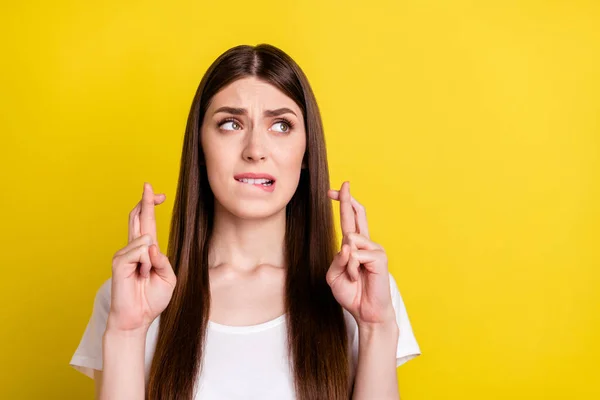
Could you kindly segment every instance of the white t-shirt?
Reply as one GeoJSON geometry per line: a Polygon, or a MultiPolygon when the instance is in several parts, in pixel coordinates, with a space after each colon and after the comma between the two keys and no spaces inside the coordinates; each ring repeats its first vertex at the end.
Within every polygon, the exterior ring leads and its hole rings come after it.
{"type": "MultiPolygon", "coordinates": [[[[286,340],[286,325],[285,314],[275,319],[254,326],[226,326],[209,321],[207,330],[206,345],[202,370],[199,377],[195,398],[205,400],[242,399],[280,400],[295,399],[293,376],[288,363],[286,340]]],[[[111,279],[108,279],[97,292],[91,316],[79,345],[69,364],[93,379],[93,369],[102,370],[102,339],[106,326],[111,296],[111,279]]],[[[399,337],[396,353],[396,365],[398,366],[422,353],[415,339],[403,301],[393,277],[390,273],[390,288],[399,331],[399,337]]],[[[355,376],[358,357],[358,328],[354,317],[344,309],[345,318],[352,360],[351,377],[355,376]]],[[[147,384],[152,359],[156,344],[160,316],[153,321],[147,333],[145,352],[145,375],[147,384]]]]}

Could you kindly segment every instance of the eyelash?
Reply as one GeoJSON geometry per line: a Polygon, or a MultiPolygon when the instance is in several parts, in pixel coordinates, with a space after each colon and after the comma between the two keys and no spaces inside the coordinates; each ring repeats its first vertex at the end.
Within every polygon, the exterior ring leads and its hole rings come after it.
{"type": "MultiPolygon", "coordinates": [[[[293,129],[295,124],[287,118],[282,117],[278,119],[272,124],[283,123],[284,123],[289,126],[288,131],[288,132],[292,130],[293,129]]],[[[229,122],[234,122],[241,126],[241,122],[240,124],[235,118],[229,117],[223,119],[218,123],[218,127],[221,127],[224,123],[229,122]]],[[[288,133],[286,132],[281,132],[284,133],[288,133]]]]}

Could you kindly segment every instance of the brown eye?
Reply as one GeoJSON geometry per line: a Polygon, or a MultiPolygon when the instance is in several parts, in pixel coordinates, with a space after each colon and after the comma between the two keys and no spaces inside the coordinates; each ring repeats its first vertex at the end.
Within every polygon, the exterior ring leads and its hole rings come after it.
{"type": "Polygon", "coordinates": [[[220,125],[220,128],[226,130],[237,130],[241,129],[241,126],[235,121],[226,121],[220,125]]]}
{"type": "Polygon", "coordinates": [[[274,129],[279,132],[286,133],[290,130],[290,125],[287,123],[283,121],[279,121],[273,125],[273,127],[277,127],[280,129],[274,129]]]}

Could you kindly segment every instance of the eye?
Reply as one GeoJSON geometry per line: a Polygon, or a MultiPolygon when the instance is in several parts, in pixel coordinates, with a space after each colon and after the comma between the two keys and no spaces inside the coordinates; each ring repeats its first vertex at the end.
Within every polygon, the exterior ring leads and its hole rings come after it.
{"type": "Polygon", "coordinates": [[[232,119],[225,119],[219,123],[219,127],[224,130],[237,130],[241,129],[241,126],[236,120],[232,119]]]}
{"type": "Polygon", "coordinates": [[[277,127],[274,129],[278,132],[284,133],[288,133],[291,129],[293,126],[291,122],[287,120],[280,120],[273,124],[272,127],[277,127]]]}

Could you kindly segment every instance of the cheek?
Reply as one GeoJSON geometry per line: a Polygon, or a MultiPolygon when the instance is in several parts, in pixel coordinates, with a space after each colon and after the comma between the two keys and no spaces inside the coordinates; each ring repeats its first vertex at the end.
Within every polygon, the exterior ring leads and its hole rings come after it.
{"type": "Polygon", "coordinates": [[[228,157],[231,150],[223,140],[219,138],[212,132],[208,132],[203,135],[202,142],[202,148],[204,156],[205,161],[209,164],[215,165],[221,162],[222,159],[228,157]]]}
{"type": "Polygon", "coordinates": [[[209,180],[212,185],[223,179],[230,171],[232,163],[230,158],[231,156],[231,150],[228,151],[216,141],[205,140],[202,147],[204,156],[205,167],[206,167],[209,180]]]}
{"type": "Polygon", "coordinates": [[[294,190],[297,185],[297,179],[299,179],[302,167],[302,163],[305,151],[304,141],[300,141],[279,149],[277,164],[279,165],[280,171],[285,176],[286,188],[289,182],[289,190],[294,190]]]}
{"type": "Polygon", "coordinates": [[[286,144],[279,149],[278,153],[283,155],[282,160],[283,163],[291,168],[300,167],[303,158],[305,153],[306,146],[304,138],[299,138],[292,142],[286,144]]]}

